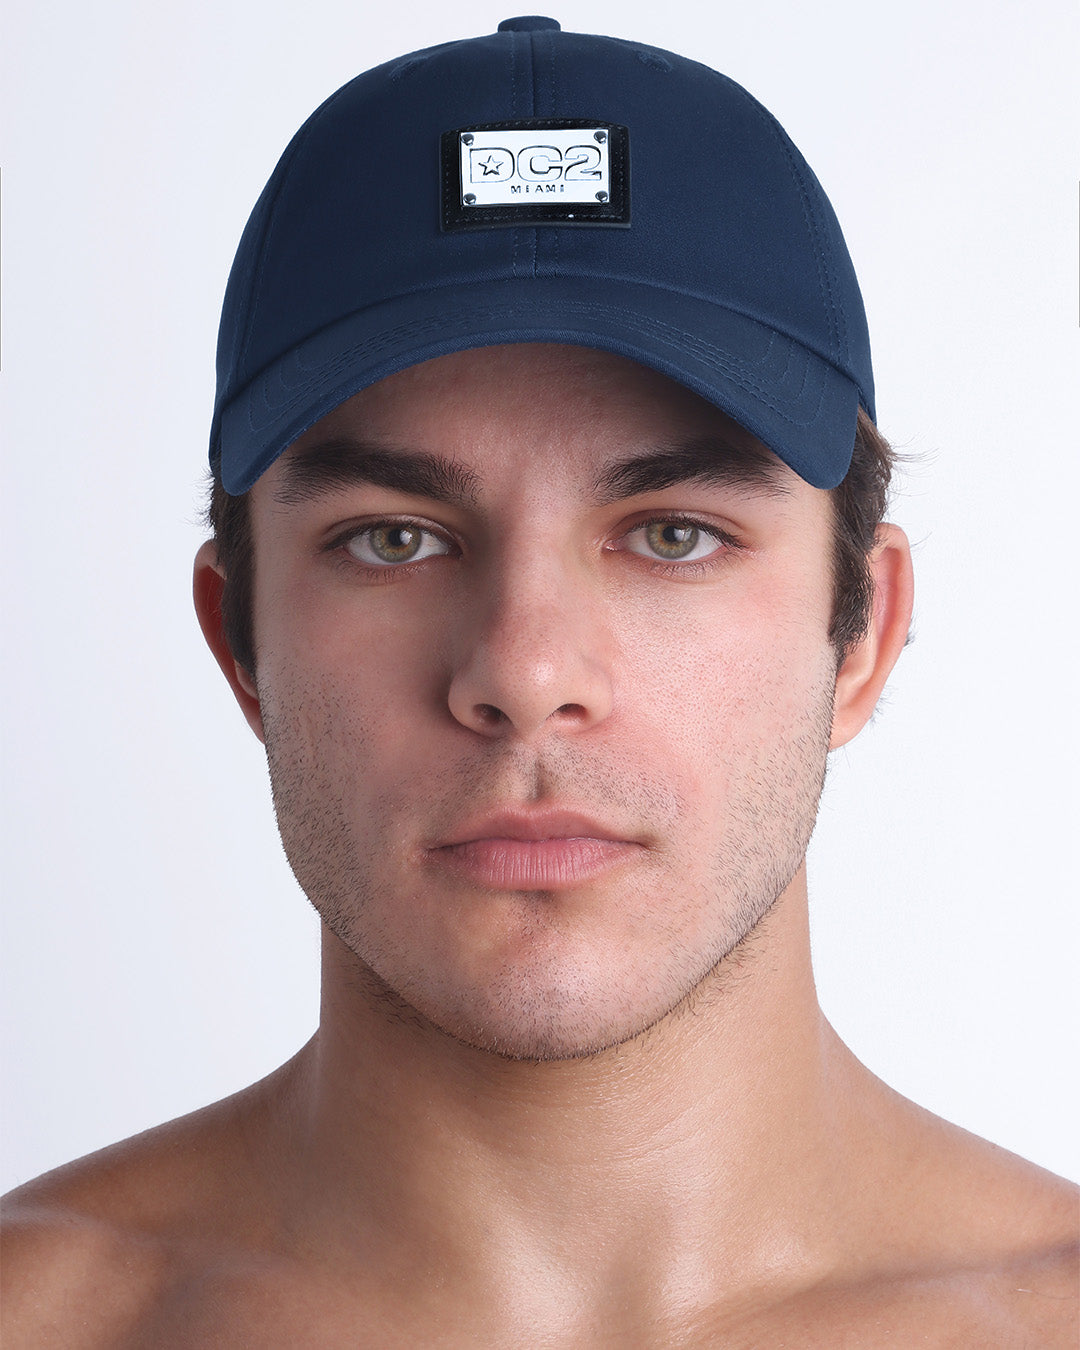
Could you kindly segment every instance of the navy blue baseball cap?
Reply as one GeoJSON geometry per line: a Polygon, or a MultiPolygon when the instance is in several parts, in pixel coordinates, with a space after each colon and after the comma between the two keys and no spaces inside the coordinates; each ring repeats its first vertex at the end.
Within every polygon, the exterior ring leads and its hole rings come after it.
{"type": "Polygon", "coordinates": [[[777,121],[738,84],[699,63],[636,42],[564,32],[552,18],[528,17],[504,21],[497,33],[422,50],[358,75],[316,110],[287,147],[247,223],[229,279],[219,333],[216,398],[210,453],[227,493],[242,494],[299,435],[344,400],[389,374],[440,355],[495,344],[538,342],[573,344],[621,354],[671,377],[726,412],[817,488],[835,487],[849,468],[859,404],[874,416],[869,336],[857,280],[835,215],[815,176],[777,121]]]}

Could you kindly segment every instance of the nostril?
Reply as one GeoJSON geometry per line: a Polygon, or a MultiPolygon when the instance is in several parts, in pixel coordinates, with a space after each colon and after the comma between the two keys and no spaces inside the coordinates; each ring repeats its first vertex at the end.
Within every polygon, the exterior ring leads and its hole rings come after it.
{"type": "Polygon", "coordinates": [[[485,723],[490,725],[494,725],[506,719],[506,715],[498,708],[490,704],[483,703],[476,705],[476,712],[480,720],[485,723]]]}

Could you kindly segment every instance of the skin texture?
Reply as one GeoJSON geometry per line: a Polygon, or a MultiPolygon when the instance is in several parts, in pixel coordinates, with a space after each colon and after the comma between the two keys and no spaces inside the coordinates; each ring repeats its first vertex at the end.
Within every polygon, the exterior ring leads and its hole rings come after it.
{"type": "Polygon", "coordinates": [[[840,665],[828,641],[830,504],[716,410],[661,377],[610,355],[556,347],[489,349],[428,362],[361,393],[308,432],[253,488],[257,671],[239,669],[221,637],[221,577],[211,545],[196,560],[195,599],[205,634],[253,730],[265,740],[281,833],[296,876],[325,922],[320,1030],[289,1064],[238,1096],[30,1184],[11,1201],[8,1310],[10,1345],[449,1346],[1062,1346],[1075,1344],[1075,1191],[1064,1182],[933,1117],[891,1092],[850,1055],[819,1012],[810,965],[804,857],[830,746],[846,744],[868,719],[906,636],[911,608],[911,561],[901,532],[882,526],[873,560],[877,596],[870,632],[840,665]],[[615,461],[701,441],[767,471],[683,482],[600,502],[595,483],[615,461]],[[463,489],[452,501],[324,469],[358,460],[357,447],[449,459],[463,489]],[[526,821],[564,844],[505,842],[526,821]],[[378,563],[403,544],[419,545],[413,561],[378,563]],[[656,552],[693,543],[685,564],[656,552]]]}
{"type": "MultiPolygon", "coordinates": [[[[570,1058],[625,1041],[671,1012],[743,938],[798,871],[812,830],[830,733],[835,658],[825,639],[830,598],[828,498],[784,470],[782,496],[695,487],[696,509],[740,541],[710,548],[712,567],[687,563],[680,575],[626,545],[644,546],[637,501],[590,507],[590,489],[600,463],[716,430],[743,434],[691,395],[604,356],[554,357],[538,392],[535,362],[522,380],[523,357],[512,352],[415,369],[369,393],[358,426],[356,402],[333,413],[304,444],[359,434],[381,446],[449,446],[454,461],[483,476],[476,506],[429,511],[456,549],[399,571],[364,574],[344,552],[318,553],[352,521],[410,504],[383,488],[321,495],[310,503],[278,505],[287,462],[272,467],[253,503],[255,541],[287,535],[286,547],[260,553],[257,692],[281,834],[298,880],[335,935],[399,998],[444,1031],[487,1049],[525,1058],[570,1058]],[[493,810],[568,809],[593,817],[630,848],[617,876],[563,890],[485,890],[455,877],[431,850],[493,810]],[[535,415],[569,394],[583,411],[566,419],[535,415]],[[451,380],[456,404],[440,391],[451,380]]],[[[648,511],[679,508],[683,486],[652,494],[648,511]]]]}

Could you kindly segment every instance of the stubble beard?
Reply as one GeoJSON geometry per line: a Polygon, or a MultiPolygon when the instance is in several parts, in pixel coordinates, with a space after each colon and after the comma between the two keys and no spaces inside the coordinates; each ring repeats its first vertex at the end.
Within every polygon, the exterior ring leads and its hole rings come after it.
{"type": "MultiPolygon", "coordinates": [[[[609,987],[598,1010],[587,972],[542,963],[526,972],[512,963],[492,977],[486,989],[456,996],[401,960],[401,939],[369,920],[391,899],[380,876],[379,846],[364,848],[346,799],[344,777],[319,749],[348,742],[353,764],[362,763],[366,729],[331,701],[300,704],[289,699],[263,710],[268,762],[279,830],[294,875],[326,927],[356,959],[349,976],[355,992],[391,1019],[513,1061],[547,1062],[592,1057],[647,1035],[747,976],[767,946],[765,920],[802,865],[813,830],[825,777],[835,687],[831,679],[815,690],[801,725],[766,757],[745,754],[726,806],[723,832],[696,890],[709,919],[707,940],[691,944],[665,929],[661,913],[656,926],[665,945],[658,986],[642,999],[633,970],[614,995],[609,987]]],[[[605,805],[632,808],[643,819],[677,822],[694,806],[669,788],[629,782],[613,768],[588,761],[566,741],[538,756],[521,749],[487,748],[487,759],[471,755],[432,770],[438,782],[470,783],[514,780],[538,800],[564,800],[563,787],[572,784],[572,800],[589,803],[602,817],[605,805]]],[[[549,893],[523,895],[538,944],[557,924],[549,893]]],[[[373,816],[394,813],[390,798],[370,803],[373,816]]],[[[682,861],[691,870],[700,860],[688,854],[682,861]]]]}

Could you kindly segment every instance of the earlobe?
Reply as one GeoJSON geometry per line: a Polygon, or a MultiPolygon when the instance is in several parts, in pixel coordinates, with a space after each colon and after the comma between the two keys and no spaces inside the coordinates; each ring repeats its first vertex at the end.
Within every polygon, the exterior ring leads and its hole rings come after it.
{"type": "Polygon", "coordinates": [[[221,604],[225,580],[214,543],[208,540],[198,550],[194,564],[193,593],[195,607],[201,629],[209,647],[223,672],[250,726],[260,740],[264,739],[260,705],[256,684],[251,674],[235,660],[226,640],[221,604]]]}
{"type": "Polygon", "coordinates": [[[838,748],[853,739],[871,717],[886,682],[907,640],[913,607],[913,575],[909,542],[903,531],[893,524],[882,524],[878,529],[870,563],[874,584],[874,599],[871,619],[867,632],[847,654],[837,675],[830,749],[838,748]]]}

